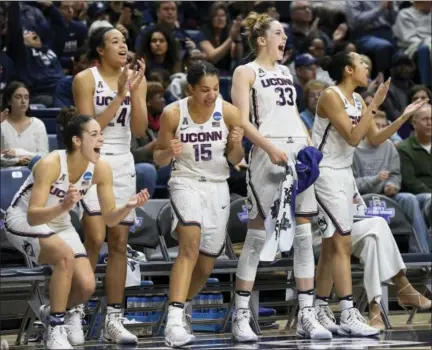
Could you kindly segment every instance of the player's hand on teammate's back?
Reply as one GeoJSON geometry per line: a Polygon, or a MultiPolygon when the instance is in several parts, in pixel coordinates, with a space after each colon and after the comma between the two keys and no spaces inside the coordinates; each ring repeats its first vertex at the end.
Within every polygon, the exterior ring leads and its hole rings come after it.
{"type": "Polygon", "coordinates": [[[379,107],[384,101],[388,92],[391,80],[391,78],[390,77],[387,81],[379,85],[379,86],[376,93],[375,94],[372,103],[377,107],[379,107]]]}
{"type": "Polygon", "coordinates": [[[170,147],[171,153],[174,158],[179,156],[182,154],[183,150],[183,146],[181,142],[178,138],[174,138],[176,139],[172,139],[170,143],[170,147]]]}
{"type": "Polygon", "coordinates": [[[137,91],[138,88],[143,80],[145,80],[145,68],[146,68],[145,64],[144,59],[139,59],[141,60],[137,60],[137,69],[133,71],[129,79],[129,89],[131,93],[132,94],[137,91]]]}
{"type": "Polygon", "coordinates": [[[139,207],[143,205],[147,202],[150,197],[150,195],[147,189],[143,189],[145,190],[142,190],[138,193],[132,196],[126,205],[126,207],[131,209],[134,208],[139,207]]]}
{"type": "Polygon", "coordinates": [[[232,143],[240,143],[241,145],[243,138],[244,134],[244,130],[242,128],[238,127],[235,127],[230,131],[229,136],[229,137],[232,143]]]}
{"type": "Polygon", "coordinates": [[[122,72],[119,77],[118,82],[118,86],[117,93],[121,96],[125,97],[127,93],[127,84],[129,76],[129,64],[126,64],[124,67],[122,72]]]}
{"type": "Polygon", "coordinates": [[[78,202],[82,199],[82,195],[76,188],[76,187],[71,184],[70,185],[62,203],[63,208],[68,211],[72,209],[76,204],[78,202]]]}
{"type": "Polygon", "coordinates": [[[288,158],[286,152],[285,152],[274,146],[270,151],[268,154],[268,155],[270,158],[272,163],[276,165],[284,166],[287,164],[288,158]]]}

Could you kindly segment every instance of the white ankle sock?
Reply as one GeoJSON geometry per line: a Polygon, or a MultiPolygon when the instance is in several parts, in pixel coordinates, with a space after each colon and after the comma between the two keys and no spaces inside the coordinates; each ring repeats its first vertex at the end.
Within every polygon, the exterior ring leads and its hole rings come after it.
{"type": "Polygon", "coordinates": [[[239,295],[236,291],[235,296],[235,305],[236,309],[249,309],[250,294],[246,296],[242,295],[239,295]]]}

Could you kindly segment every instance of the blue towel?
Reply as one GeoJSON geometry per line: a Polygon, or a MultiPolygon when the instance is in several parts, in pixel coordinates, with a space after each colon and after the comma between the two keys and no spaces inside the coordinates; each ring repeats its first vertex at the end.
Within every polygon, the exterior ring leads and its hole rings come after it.
{"type": "Polygon", "coordinates": [[[323,154],[319,150],[312,146],[308,146],[303,149],[298,153],[297,157],[297,161],[295,165],[297,176],[297,194],[303,192],[308,188],[315,182],[318,177],[320,173],[319,168],[319,164],[323,157],[323,154]]]}

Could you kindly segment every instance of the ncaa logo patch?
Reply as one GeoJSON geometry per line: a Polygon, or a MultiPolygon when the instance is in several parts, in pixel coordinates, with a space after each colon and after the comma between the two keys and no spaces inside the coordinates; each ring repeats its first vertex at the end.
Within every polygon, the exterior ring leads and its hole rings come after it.
{"type": "Polygon", "coordinates": [[[214,111],[213,118],[216,122],[217,121],[221,120],[222,116],[220,112],[218,111],[216,111],[215,113],[214,111]]]}
{"type": "Polygon", "coordinates": [[[83,175],[83,179],[87,181],[88,181],[92,179],[92,174],[91,172],[87,172],[83,175]]]}

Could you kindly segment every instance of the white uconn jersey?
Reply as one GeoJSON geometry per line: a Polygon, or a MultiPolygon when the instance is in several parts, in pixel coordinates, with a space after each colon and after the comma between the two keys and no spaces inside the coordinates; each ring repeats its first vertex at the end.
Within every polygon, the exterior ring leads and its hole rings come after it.
{"type": "MultiPolygon", "coordinates": [[[[355,148],[349,145],[333,126],[328,118],[321,118],[316,113],[312,134],[312,139],[313,145],[319,149],[323,154],[323,158],[320,164],[320,167],[328,167],[337,169],[351,167],[352,163],[353,155],[355,148]]],[[[346,112],[353,124],[353,125],[357,125],[361,119],[362,111],[362,104],[360,99],[357,94],[353,94],[353,97],[355,104],[353,105],[349,102],[337,86],[329,87],[337,92],[344,104],[346,112]]]]}
{"type": "Polygon", "coordinates": [[[261,67],[256,62],[252,62],[245,65],[254,70],[256,77],[251,89],[250,96],[250,120],[264,136],[273,137],[305,137],[306,135],[297,111],[296,100],[297,95],[292,76],[288,68],[284,66],[280,65],[275,66],[275,70],[267,70],[261,67]]]}
{"type": "MultiPolygon", "coordinates": [[[[67,163],[66,152],[65,150],[58,150],[57,152],[60,158],[60,171],[59,176],[55,183],[51,185],[47,201],[45,207],[52,207],[62,202],[69,188],[70,183],[67,163]]],[[[33,173],[31,173],[12,200],[12,208],[18,208],[26,212],[28,211],[29,202],[34,182],[33,173]]],[[[82,174],[78,181],[72,185],[83,195],[85,195],[92,184],[94,169],[94,164],[90,162],[89,163],[86,170],[82,174]]],[[[70,223],[70,217],[68,212],[47,223],[50,225],[58,225],[62,226],[70,223]]]]}
{"type": "Polygon", "coordinates": [[[188,110],[188,97],[179,101],[180,117],[178,126],[175,135],[183,144],[183,152],[181,156],[173,160],[171,176],[174,177],[178,176],[204,178],[211,181],[224,181],[230,176],[229,166],[225,155],[228,133],[228,129],[224,121],[223,114],[223,101],[220,97],[216,101],[214,110],[209,120],[202,124],[196,124],[192,119],[188,110]]]}
{"type": "MultiPolygon", "coordinates": [[[[129,91],[116,114],[107,126],[103,129],[104,139],[104,143],[101,151],[104,154],[121,154],[130,152],[131,133],[130,124],[131,102],[129,91]]],[[[95,83],[95,92],[93,97],[94,105],[95,115],[101,114],[111,102],[117,94],[117,91],[113,91],[106,83],[101,76],[96,66],[90,69],[93,75],[95,83]]]]}

